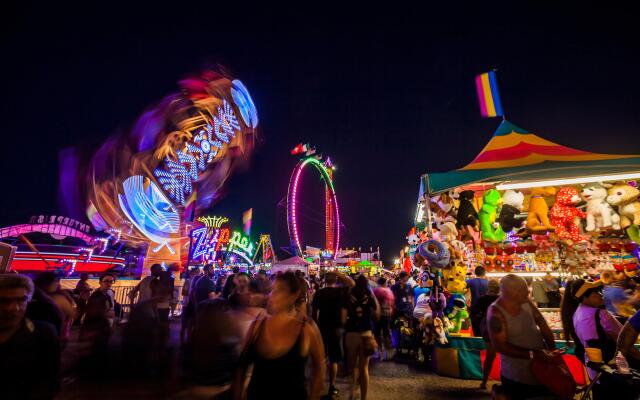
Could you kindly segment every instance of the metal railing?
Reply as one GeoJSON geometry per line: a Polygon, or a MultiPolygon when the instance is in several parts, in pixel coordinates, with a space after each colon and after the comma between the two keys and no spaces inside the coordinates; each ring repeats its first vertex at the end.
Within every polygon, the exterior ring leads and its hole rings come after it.
{"type": "MultiPolygon", "coordinates": [[[[138,302],[139,296],[139,292],[134,299],[130,299],[129,294],[134,290],[135,286],[115,286],[111,288],[114,292],[114,299],[121,307],[121,315],[119,315],[120,320],[126,320],[131,311],[131,308],[138,302]]],[[[182,286],[175,286],[173,299],[171,301],[171,316],[177,316],[181,314],[182,310],[182,286]]]]}

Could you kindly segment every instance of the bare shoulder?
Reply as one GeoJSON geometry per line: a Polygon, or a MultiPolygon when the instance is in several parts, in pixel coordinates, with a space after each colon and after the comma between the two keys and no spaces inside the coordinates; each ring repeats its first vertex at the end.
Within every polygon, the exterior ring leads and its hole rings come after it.
{"type": "Polygon", "coordinates": [[[489,307],[487,315],[488,325],[490,331],[494,333],[498,333],[504,331],[505,327],[505,318],[501,310],[497,306],[496,308],[495,303],[489,307]]]}
{"type": "Polygon", "coordinates": [[[307,318],[304,324],[304,334],[310,337],[314,335],[319,335],[319,329],[316,323],[313,319],[309,318],[307,318]]]}

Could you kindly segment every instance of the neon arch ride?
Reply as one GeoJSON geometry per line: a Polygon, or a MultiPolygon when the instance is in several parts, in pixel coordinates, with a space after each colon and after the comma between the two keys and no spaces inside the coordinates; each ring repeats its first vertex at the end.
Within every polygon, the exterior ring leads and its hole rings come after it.
{"type": "Polygon", "coordinates": [[[291,242],[291,246],[299,256],[303,255],[302,247],[301,230],[298,220],[298,208],[297,199],[299,191],[300,178],[305,167],[310,166],[314,167],[320,174],[325,184],[325,230],[326,236],[325,249],[332,251],[332,258],[336,258],[338,253],[340,238],[340,221],[337,200],[333,183],[332,173],[332,169],[327,167],[315,157],[310,157],[300,161],[296,166],[291,176],[288,188],[287,201],[287,218],[289,235],[291,242]]]}

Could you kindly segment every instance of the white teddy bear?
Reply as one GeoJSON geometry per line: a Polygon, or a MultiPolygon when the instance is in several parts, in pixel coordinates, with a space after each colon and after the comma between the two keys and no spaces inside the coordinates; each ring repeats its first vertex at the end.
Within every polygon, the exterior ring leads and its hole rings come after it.
{"type": "Polygon", "coordinates": [[[621,230],[620,217],[613,208],[607,201],[608,192],[606,187],[599,183],[593,183],[585,186],[581,191],[581,196],[587,203],[586,218],[587,224],[585,229],[589,232],[598,231],[602,228],[606,228],[610,227],[616,230],[621,230]]]}

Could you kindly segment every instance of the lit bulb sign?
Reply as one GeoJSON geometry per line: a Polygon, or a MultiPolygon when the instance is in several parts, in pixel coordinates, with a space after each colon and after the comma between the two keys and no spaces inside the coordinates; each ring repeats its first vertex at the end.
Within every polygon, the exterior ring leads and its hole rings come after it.
{"type": "Polygon", "coordinates": [[[197,221],[201,222],[208,228],[219,228],[224,224],[230,221],[229,220],[229,219],[225,217],[219,216],[203,216],[197,218],[197,221]]]}
{"type": "Polygon", "coordinates": [[[223,251],[235,253],[239,255],[249,262],[252,258],[254,251],[254,246],[249,237],[244,235],[239,231],[232,231],[227,227],[223,225],[229,222],[229,218],[216,216],[204,216],[196,219],[206,226],[193,229],[190,233],[191,242],[190,251],[190,260],[215,260],[219,252],[223,251]]]}

